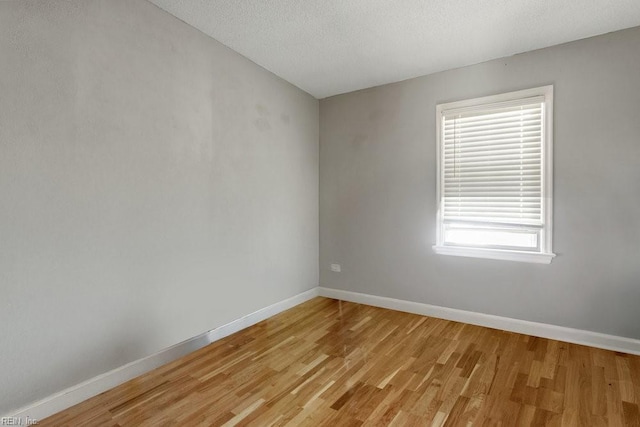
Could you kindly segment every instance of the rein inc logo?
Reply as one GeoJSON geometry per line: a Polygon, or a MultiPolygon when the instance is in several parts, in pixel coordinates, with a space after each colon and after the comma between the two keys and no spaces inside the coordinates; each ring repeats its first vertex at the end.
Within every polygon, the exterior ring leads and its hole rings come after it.
{"type": "Polygon", "coordinates": [[[38,420],[27,416],[28,417],[0,417],[0,426],[29,426],[38,424],[38,420]]]}

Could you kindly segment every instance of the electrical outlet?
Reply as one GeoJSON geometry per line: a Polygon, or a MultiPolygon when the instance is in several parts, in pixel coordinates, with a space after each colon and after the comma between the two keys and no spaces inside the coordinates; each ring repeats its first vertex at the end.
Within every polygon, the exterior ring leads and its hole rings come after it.
{"type": "Polygon", "coordinates": [[[339,264],[331,264],[331,271],[334,272],[341,272],[341,265],[339,264]]]}

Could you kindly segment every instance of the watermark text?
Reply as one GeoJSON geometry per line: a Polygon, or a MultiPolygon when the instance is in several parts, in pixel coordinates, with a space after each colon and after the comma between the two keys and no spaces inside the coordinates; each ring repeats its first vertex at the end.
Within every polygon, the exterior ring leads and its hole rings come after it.
{"type": "Polygon", "coordinates": [[[30,426],[38,424],[38,420],[27,416],[25,417],[0,417],[0,426],[30,426]]]}

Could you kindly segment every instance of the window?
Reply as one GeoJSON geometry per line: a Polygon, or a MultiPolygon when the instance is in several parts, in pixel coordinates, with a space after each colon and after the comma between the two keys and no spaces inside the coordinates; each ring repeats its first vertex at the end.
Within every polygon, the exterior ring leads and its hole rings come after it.
{"type": "Polygon", "coordinates": [[[553,87],[548,86],[493,96],[437,105],[438,171],[438,189],[437,240],[434,250],[440,254],[543,263],[550,263],[554,255],[552,251],[552,126],[553,87]]]}

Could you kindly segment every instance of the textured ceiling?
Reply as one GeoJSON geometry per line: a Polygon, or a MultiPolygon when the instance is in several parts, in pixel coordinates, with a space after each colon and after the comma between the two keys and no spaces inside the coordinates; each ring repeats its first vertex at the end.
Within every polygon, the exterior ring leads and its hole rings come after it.
{"type": "Polygon", "coordinates": [[[319,98],[423,75],[640,25],[640,0],[150,0],[158,6],[214,38],[291,83],[319,98]]]}

